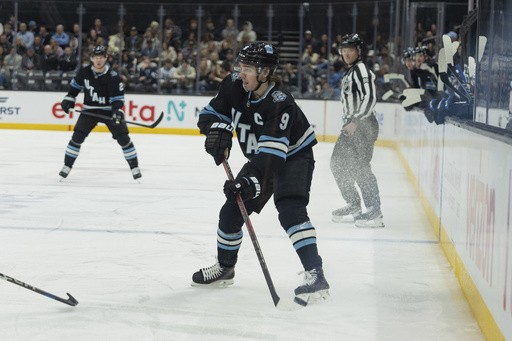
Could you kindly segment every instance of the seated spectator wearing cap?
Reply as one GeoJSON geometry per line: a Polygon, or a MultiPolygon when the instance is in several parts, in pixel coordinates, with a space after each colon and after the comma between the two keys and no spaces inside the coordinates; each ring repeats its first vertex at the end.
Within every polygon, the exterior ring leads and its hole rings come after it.
{"type": "Polygon", "coordinates": [[[451,31],[446,34],[450,37],[452,42],[453,42],[458,40],[458,36],[456,32],[452,31],[451,31]]]}
{"type": "Polygon", "coordinates": [[[24,69],[27,73],[28,72],[36,70],[40,70],[40,55],[36,54],[34,49],[35,48],[32,47],[28,48],[26,54],[22,55],[21,67],[23,71],[24,69]]]}
{"type": "Polygon", "coordinates": [[[30,20],[32,21],[29,21],[28,26],[28,31],[32,32],[35,36],[37,29],[37,25],[35,21],[34,20],[30,20]]]}
{"type": "Polygon", "coordinates": [[[159,52],[157,48],[154,45],[153,41],[149,38],[146,42],[147,46],[141,49],[141,56],[149,58],[152,64],[154,67],[157,62],[158,64],[159,56],[159,52]]]}
{"type": "Polygon", "coordinates": [[[313,49],[313,50],[316,54],[320,50],[319,41],[315,38],[313,37],[312,32],[311,30],[306,30],[304,33],[303,47],[304,46],[311,45],[313,49]]]}
{"type": "Polygon", "coordinates": [[[34,34],[31,32],[27,30],[27,26],[26,23],[21,23],[20,26],[20,31],[16,33],[16,37],[21,37],[26,47],[29,48],[33,46],[34,38],[34,34]]]}
{"type": "Polygon", "coordinates": [[[130,29],[129,37],[128,35],[125,39],[125,50],[129,52],[129,54],[133,57],[136,53],[141,52],[143,43],[143,39],[138,33],[138,29],[134,26],[133,25],[130,29]]]}
{"type": "Polygon", "coordinates": [[[51,38],[56,40],[58,45],[63,49],[69,45],[69,36],[68,34],[64,32],[64,27],[62,24],[58,24],[60,25],[57,25],[56,32],[51,38]]]}
{"type": "Polygon", "coordinates": [[[188,40],[187,42],[187,46],[186,48],[182,50],[183,57],[186,61],[186,59],[192,60],[192,63],[196,63],[195,62],[197,56],[198,50],[196,46],[196,42],[193,40],[188,40]]]}

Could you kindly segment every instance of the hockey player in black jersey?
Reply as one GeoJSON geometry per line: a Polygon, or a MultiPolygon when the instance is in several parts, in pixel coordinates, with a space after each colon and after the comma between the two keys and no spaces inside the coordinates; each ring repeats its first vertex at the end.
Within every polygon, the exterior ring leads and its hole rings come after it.
{"type": "Polygon", "coordinates": [[[361,61],[361,51],[363,43],[357,34],[348,34],[343,37],[338,51],[349,68],[341,83],[341,98],[343,116],[346,120],[333,149],[330,166],[336,182],[347,205],[332,212],[332,218],[334,222],[355,221],[356,227],[384,227],[383,218],[380,207],[380,196],[376,178],[371,169],[370,162],[372,158],[375,142],[378,136],[379,128],[378,123],[374,115],[374,108],[376,100],[375,74],[361,61]],[[361,203],[361,198],[355,186],[356,182],[360,189],[367,211],[362,214],[361,203]]]}
{"type": "Polygon", "coordinates": [[[61,103],[62,109],[67,113],[74,109],[76,97],[84,88],[84,97],[83,110],[95,114],[105,115],[105,119],[88,116],[84,114],[80,115],[74,129],[74,132],[65,152],[64,166],[60,172],[61,180],[68,176],[79,154],[81,145],[92,130],[99,123],[104,123],[112,133],[112,137],[118,142],[130,167],[134,180],[140,180],[141,174],[138,164],[137,153],[129,135],[122,108],[124,104],[124,87],[119,74],[107,65],[107,52],[104,46],[95,46],[91,55],[91,64],[80,69],[76,77],[71,81],[69,91],[61,103]]]}
{"type": "Polygon", "coordinates": [[[280,223],[288,235],[305,269],[305,282],[294,290],[296,295],[319,293],[326,296],[329,286],[324,276],[321,258],[318,254],[315,229],[309,219],[306,207],[309,201],[309,194],[314,166],[313,147],[317,142],[313,129],[289,92],[282,88],[280,78],[274,74],[278,66],[278,53],[272,45],[261,42],[254,42],[242,48],[237,57],[235,72],[224,79],[218,93],[200,113],[198,124],[201,133],[206,135],[205,148],[213,157],[217,165],[221,165],[227,149],[227,157],[232,144],[233,131],[236,131],[240,147],[249,161],[242,168],[235,180],[225,182],[224,190],[227,200],[221,209],[217,233],[218,262],[213,266],[201,269],[193,275],[193,285],[232,284],[237,256],[242,240],[243,217],[236,202],[236,194],[240,194],[249,213],[260,212],[272,195],[279,214],[280,223]]]}

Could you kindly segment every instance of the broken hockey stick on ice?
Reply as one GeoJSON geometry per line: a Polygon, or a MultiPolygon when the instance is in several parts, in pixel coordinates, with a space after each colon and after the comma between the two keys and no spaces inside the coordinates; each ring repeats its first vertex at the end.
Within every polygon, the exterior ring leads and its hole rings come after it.
{"type": "MultiPolygon", "coordinates": [[[[143,127],[148,128],[155,128],[162,120],[164,115],[163,111],[156,121],[152,124],[148,125],[135,122],[131,121],[127,121],[123,119],[126,123],[127,124],[129,124],[143,127]]],[[[73,111],[84,115],[103,119],[112,121],[114,119],[110,116],[97,114],[87,111],[75,110],[73,111]]]]}
{"type": "Polygon", "coordinates": [[[68,299],[64,299],[37,288],[28,284],[25,283],[17,280],[13,278],[0,273],[0,278],[9,282],[11,282],[29,290],[33,291],[37,293],[53,299],[71,306],[76,306],[79,302],[72,296],[68,293],[67,294],[69,298],[68,299]]]}
{"type": "MultiPolygon", "coordinates": [[[[252,242],[254,248],[261,267],[274,304],[279,310],[297,310],[301,308],[300,303],[286,302],[281,300],[277,293],[271,278],[261,249],[244,203],[240,194],[236,194],[236,199],[252,242]]],[[[234,180],[234,177],[230,167],[226,159],[223,159],[222,163],[223,165],[229,180],[234,180]]],[[[301,305],[305,306],[307,303],[301,305]]]]}

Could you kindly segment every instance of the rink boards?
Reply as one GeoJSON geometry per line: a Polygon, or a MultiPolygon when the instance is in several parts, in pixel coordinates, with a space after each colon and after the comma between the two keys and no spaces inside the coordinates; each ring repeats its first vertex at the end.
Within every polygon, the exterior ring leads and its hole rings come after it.
{"type": "MultiPolygon", "coordinates": [[[[429,123],[421,112],[407,112],[398,104],[377,103],[376,115],[380,128],[378,144],[395,148],[399,154],[429,217],[433,229],[456,275],[484,335],[491,340],[512,339],[512,257],[510,223],[512,180],[512,146],[451,124],[439,126],[429,123]]],[[[135,95],[127,94],[124,108],[127,120],[151,125],[162,112],[165,117],[157,128],[152,129],[130,126],[130,131],[136,133],[179,134],[200,135],[196,125],[199,112],[209,101],[211,97],[135,95]]],[[[0,129],[72,130],[78,115],[66,115],[60,107],[60,102],[66,93],[53,93],[2,91],[0,95],[0,129]]],[[[319,141],[335,142],[342,125],[340,101],[297,100],[299,105],[314,127],[319,141]]],[[[98,126],[96,131],[107,131],[104,126],[98,126]]],[[[79,95],[77,102],[78,109],[83,96],[79,95]]]]}

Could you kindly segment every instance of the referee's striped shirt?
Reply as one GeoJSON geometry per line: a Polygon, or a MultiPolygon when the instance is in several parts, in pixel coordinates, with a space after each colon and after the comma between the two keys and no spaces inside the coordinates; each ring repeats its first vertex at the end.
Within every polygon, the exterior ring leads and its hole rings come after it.
{"type": "Polygon", "coordinates": [[[360,120],[368,117],[373,114],[373,109],[376,103],[376,90],[375,81],[376,77],[374,73],[366,67],[366,65],[360,60],[348,70],[342,81],[342,89],[340,97],[343,109],[343,117],[348,120],[360,120]]]}

